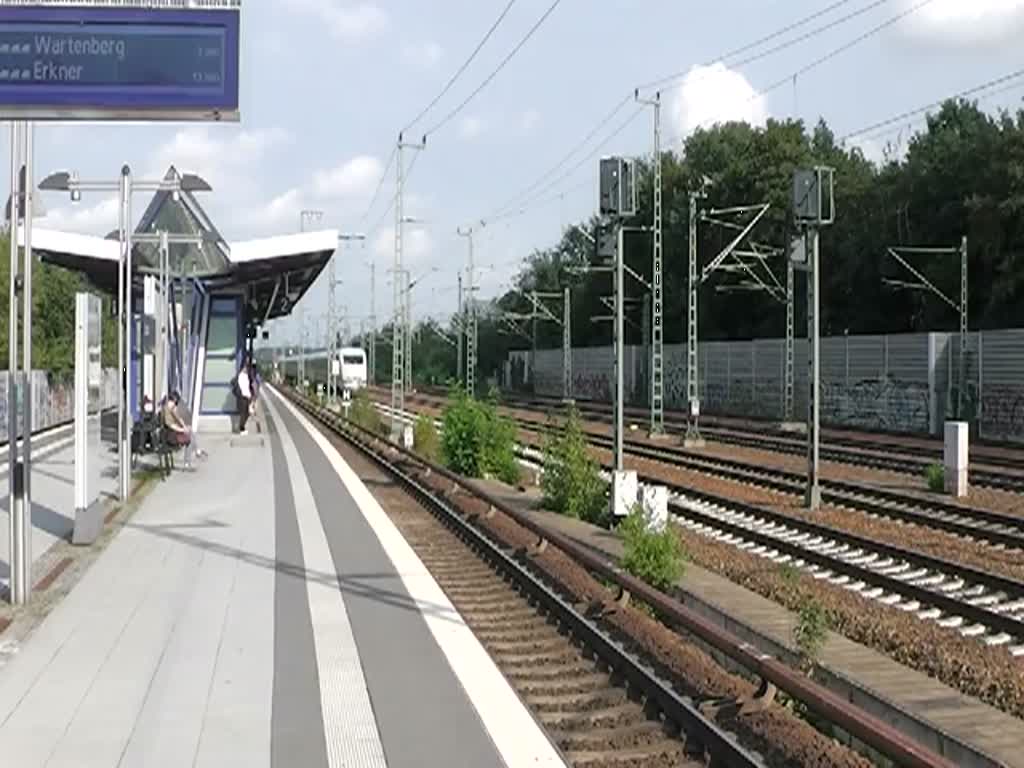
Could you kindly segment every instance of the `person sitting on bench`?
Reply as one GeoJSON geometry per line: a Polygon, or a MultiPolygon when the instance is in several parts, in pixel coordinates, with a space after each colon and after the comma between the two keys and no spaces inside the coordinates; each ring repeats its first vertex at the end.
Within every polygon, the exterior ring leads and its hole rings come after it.
{"type": "Polygon", "coordinates": [[[206,454],[196,445],[192,431],[188,425],[191,420],[186,407],[180,403],[180,394],[173,390],[166,399],[162,411],[162,420],[167,433],[168,441],[173,445],[183,447],[185,451],[184,462],[186,468],[190,468],[193,452],[197,458],[205,458],[206,454]]]}

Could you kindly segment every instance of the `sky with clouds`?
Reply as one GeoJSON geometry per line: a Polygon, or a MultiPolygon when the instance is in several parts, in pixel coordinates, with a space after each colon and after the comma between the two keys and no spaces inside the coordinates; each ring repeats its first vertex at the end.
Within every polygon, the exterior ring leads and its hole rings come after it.
{"type": "MultiPolygon", "coordinates": [[[[562,227],[589,214],[595,206],[597,154],[650,152],[651,115],[627,103],[585,149],[555,167],[636,86],[676,75],[661,86],[664,136],[676,144],[692,128],[731,118],[763,123],[768,117],[826,118],[839,136],[1022,68],[1018,42],[1024,30],[1024,0],[849,0],[809,25],[766,44],[766,48],[848,14],[855,17],[787,49],[744,65],[751,51],[723,59],[723,55],[831,4],[836,0],[723,0],[698,6],[673,0],[562,0],[537,32],[477,96],[429,136],[426,150],[418,154],[407,185],[405,212],[418,221],[407,226],[406,258],[415,276],[427,275],[413,293],[413,317],[440,316],[454,310],[456,276],[466,259],[466,242],[455,230],[475,222],[481,296],[494,295],[515,272],[517,260],[557,239],[562,227]],[[908,10],[908,16],[793,80],[791,74],[908,10]],[[624,123],[625,127],[589,160],[586,156],[603,138],[624,123]]],[[[298,231],[302,209],[323,210],[325,225],[368,234],[365,244],[344,245],[338,255],[339,299],[354,317],[369,313],[369,263],[377,264],[377,313],[383,318],[391,309],[391,289],[385,284],[393,253],[393,214],[384,215],[394,192],[394,168],[378,187],[398,133],[438,94],[508,3],[504,0],[282,0],[245,3],[243,10],[242,119],[238,125],[40,125],[37,130],[37,175],[72,168],[83,178],[114,178],[125,161],[144,179],[162,175],[170,164],[204,175],[215,191],[200,198],[229,241],[298,231]]],[[[517,0],[478,56],[440,102],[406,133],[414,141],[453,111],[486,78],[550,6],[553,0],[517,0]]],[[[92,195],[74,207],[60,195],[43,198],[49,214],[41,225],[102,236],[116,225],[117,203],[92,195]]],[[[1016,87],[982,100],[986,108],[1021,105],[1023,78],[1016,87]]],[[[884,142],[904,136],[908,126],[894,126],[894,132],[862,142],[868,155],[879,156],[884,142]]],[[[306,297],[308,312],[326,309],[326,279],[306,297]]],[[[137,198],[134,209],[140,214],[148,201],[137,198]]]]}

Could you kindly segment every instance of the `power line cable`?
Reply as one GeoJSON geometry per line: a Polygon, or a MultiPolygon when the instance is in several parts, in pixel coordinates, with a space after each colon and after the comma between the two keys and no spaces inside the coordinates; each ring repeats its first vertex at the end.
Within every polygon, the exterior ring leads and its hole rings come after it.
{"type": "MultiPolygon", "coordinates": [[[[836,140],[840,143],[881,129],[941,106],[951,99],[961,99],[1020,78],[1024,76],[1024,69],[1016,71],[930,103],[924,106],[913,109],[845,134],[836,140]]],[[[989,95],[994,95],[1020,86],[1024,84],[1015,84],[989,95]]]]}
{"type": "Polygon", "coordinates": [[[434,133],[453,119],[501,72],[508,63],[531,38],[563,0],[555,0],[526,34],[474,91],[469,94],[462,102],[428,130],[424,133],[424,138],[434,133]]]}
{"type": "MultiPolygon", "coordinates": [[[[891,0],[874,0],[869,4],[835,20],[811,30],[797,37],[779,44],[765,51],[760,52],[749,58],[731,64],[731,69],[743,66],[781,51],[822,34],[874,9],[891,0]]],[[[766,43],[817,19],[852,1],[850,0],[842,0],[753,42],[717,57],[716,61],[725,61],[759,47],[766,43]]],[[[690,74],[690,70],[677,72],[639,86],[639,90],[647,90],[659,87],[685,78],[690,74]]]]}
{"type": "MultiPolygon", "coordinates": [[[[371,232],[378,230],[383,224],[387,217],[392,211],[397,200],[398,195],[397,190],[392,196],[388,206],[374,224],[369,230],[371,232]]],[[[421,153],[416,153],[409,165],[405,170],[404,177],[405,181],[408,181],[419,157],[421,153]]]]}
{"type": "MultiPolygon", "coordinates": [[[[903,20],[910,15],[933,2],[935,0],[921,0],[921,2],[875,26],[840,46],[831,50],[822,56],[771,84],[752,93],[745,103],[749,103],[761,98],[802,75],[826,63],[884,30],[903,20]]],[[[718,119],[721,112],[711,117],[704,119],[687,134],[691,134],[718,119]]],[[[678,134],[668,140],[669,144],[685,138],[685,134],[678,134]]]]}
{"type": "Polygon", "coordinates": [[[445,85],[438,95],[412,120],[406,126],[402,132],[407,132],[427,114],[448,92],[458,79],[466,70],[503,21],[517,0],[509,0],[504,9],[469,56],[445,85]]]}
{"type": "Polygon", "coordinates": [[[360,223],[364,223],[368,217],[370,212],[375,204],[385,182],[389,171],[397,155],[397,144],[392,150],[392,152],[382,173],[370,202],[360,219],[360,223]]]}
{"type": "MultiPolygon", "coordinates": [[[[522,199],[528,196],[561,168],[591,140],[599,132],[612,121],[621,109],[633,99],[634,94],[630,93],[617,104],[609,114],[602,118],[584,139],[580,142],[553,167],[543,174],[539,179],[498,208],[491,214],[491,218],[501,214],[521,203],[522,199]]],[[[706,65],[728,58],[755,48],[764,43],[813,21],[846,4],[852,0],[839,0],[823,9],[795,21],[766,36],[710,60],[706,65]]],[[[749,57],[734,66],[740,66],[752,63],[804,41],[805,35],[776,46],[769,50],[749,57]]],[[[815,30],[813,34],[818,34],[882,4],[889,0],[874,0],[868,6],[829,24],[815,30]]],[[[640,87],[645,89],[653,84],[658,84],[679,77],[675,75],[650,82],[640,87]]]]}
{"type": "MultiPolygon", "coordinates": [[[[645,105],[641,105],[635,110],[596,146],[563,174],[547,185],[530,200],[525,201],[518,207],[520,211],[532,206],[539,196],[546,194],[570,177],[608,144],[617,137],[645,111],[645,105]]],[[[500,214],[491,217],[492,222],[506,217],[500,214]]]]}
{"type": "Polygon", "coordinates": [[[534,183],[513,197],[504,204],[496,209],[490,218],[515,206],[518,201],[528,196],[565,165],[575,155],[581,150],[605,127],[610,123],[623,108],[633,100],[632,93],[620,101],[608,114],[604,116],[582,140],[554,166],[546,172],[534,183]]]}
{"type": "Polygon", "coordinates": [[[759,95],[763,96],[816,68],[877,34],[894,25],[931,3],[935,0],[923,0],[915,5],[866,31],[859,36],[799,69],[786,77],[761,90],[759,95]]]}

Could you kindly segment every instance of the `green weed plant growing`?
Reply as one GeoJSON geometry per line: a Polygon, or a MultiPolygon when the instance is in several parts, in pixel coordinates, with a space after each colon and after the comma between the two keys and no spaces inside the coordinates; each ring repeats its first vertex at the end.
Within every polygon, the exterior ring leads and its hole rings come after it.
{"type": "Polygon", "coordinates": [[[608,520],[608,483],[602,479],[598,462],[590,455],[577,411],[572,408],[564,425],[550,426],[544,450],[541,484],[545,507],[555,512],[603,526],[608,520]]]}
{"type": "Polygon", "coordinates": [[[681,541],[670,523],[661,531],[650,530],[647,515],[638,504],[619,527],[624,547],[622,565],[629,573],[661,591],[670,590],[683,575],[685,568],[685,553],[681,541]]]}
{"type": "Polygon", "coordinates": [[[461,389],[456,389],[451,395],[443,413],[442,422],[441,453],[448,468],[467,477],[495,477],[507,483],[516,483],[519,478],[519,469],[515,453],[515,427],[510,421],[499,414],[494,399],[483,402],[474,399],[461,389]]]}

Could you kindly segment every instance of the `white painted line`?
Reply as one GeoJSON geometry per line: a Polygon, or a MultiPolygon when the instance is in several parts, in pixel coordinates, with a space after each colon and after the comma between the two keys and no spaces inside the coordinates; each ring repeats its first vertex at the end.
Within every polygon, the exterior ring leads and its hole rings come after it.
{"type": "Polygon", "coordinates": [[[342,460],[335,449],[312,423],[288,401],[272,390],[283,406],[292,413],[322,451],[351,495],[394,566],[411,598],[419,608],[427,625],[506,765],[515,768],[523,766],[566,766],[557,751],[425,566],[354,471],[342,460]]]}
{"type": "MultiPolygon", "coordinates": [[[[43,459],[74,443],[74,438],[70,437],[47,444],[41,448],[34,448],[32,455],[33,467],[35,462],[43,459]]],[[[0,478],[9,474],[9,465],[6,461],[6,454],[0,460],[0,478]]]]}
{"type": "MultiPolygon", "coordinates": [[[[327,584],[318,579],[306,578],[306,582],[318,673],[325,742],[329,766],[333,768],[386,768],[384,753],[356,644],[339,583],[327,584]]],[[[292,488],[305,569],[320,573],[335,573],[335,567],[314,497],[293,440],[285,428],[280,433],[292,488]]],[[[282,423],[273,403],[268,399],[266,404],[276,422],[282,423]]]]}

